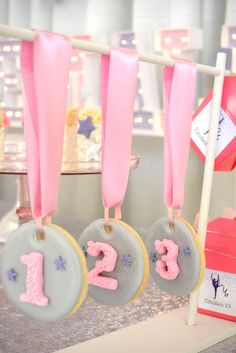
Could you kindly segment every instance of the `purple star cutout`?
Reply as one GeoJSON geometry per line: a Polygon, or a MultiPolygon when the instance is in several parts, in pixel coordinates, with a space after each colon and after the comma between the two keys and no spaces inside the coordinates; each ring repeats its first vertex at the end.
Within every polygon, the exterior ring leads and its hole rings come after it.
{"type": "Polygon", "coordinates": [[[17,278],[17,274],[18,275],[14,269],[11,269],[7,271],[7,275],[8,281],[15,282],[16,282],[17,278]]]}
{"type": "Polygon", "coordinates": [[[54,264],[56,265],[56,270],[63,270],[67,269],[65,267],[66,261],[64,260],[63,259],[60,255],[58,258],[54,260],[54,264]]]}
{"type": "Polygon", "coordinates": [[[183,247],[183,253],[185,257],[190,256],[191,255],[191,251],[189,247],[187,246],[185,247],[183,247]]]}
{"type": "Polygon", "coordinates": [[[149,119],[153,117],[153,113],[151,112],[139,110],[134,112],[134,118],[141,117],[142,119],[142,121],[137,123],[134,119],[134,127],[137,128],[147,129],[151,129],[153,128],[152,124],[149,123],[149,119]]]}
{"type": "Polygon", "coordinates": [[[133,261],[131,256],[128,254],[126,255],[122,255],[121,260],[122,264],[127,267],[131,267],[133,261]]]}
{"type": "Polygon", "coordinates": [[[151,262],[154,263],[157,261],[157,256],[155,252],[150,252],[150,253],[149,257],[151,262]]]}
{"type": "Polygon", "coordinates": [[[135,49],[135,45],[133,41],[135,38],[135,33],[129,32],[131,33],[125,33],[121,35],[120,40],[120,47],[132,49],[135,49]],[[124,43],[123,41],[124,39],[124,43]]]}
{"type": "Polygon", "coordinates": [[[79,134],[83,134],[86,138],[89,138],[92,131],[95,130],[95,127],[92,122],[91,117],[88,116],[85,120],[79,120],[79,124],[80,124],[78,132],[79,134]]]}

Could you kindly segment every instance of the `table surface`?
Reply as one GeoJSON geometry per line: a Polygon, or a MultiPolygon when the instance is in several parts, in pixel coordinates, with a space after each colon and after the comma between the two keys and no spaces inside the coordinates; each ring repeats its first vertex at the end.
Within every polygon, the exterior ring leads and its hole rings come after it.
{"type": "MultiPolygon", "coordinates": [[[[12,134],[7,136],[5,142],[5,152],[4,157],[0,162],[0,174],[8,174],[23,175],[27,174],[27,170],[25,156],[25,144],[22,134],[12,134]]],[[[62,175],[82,175],[101,174],[101,161],[90,161],[88,162],[79,160],[75,162],[71,162],[67,161],[62,163],[62,175]]],[[[130,170],[137,168],[140,158],[140,156],[132,155],[130,159],[130,170]]]]}

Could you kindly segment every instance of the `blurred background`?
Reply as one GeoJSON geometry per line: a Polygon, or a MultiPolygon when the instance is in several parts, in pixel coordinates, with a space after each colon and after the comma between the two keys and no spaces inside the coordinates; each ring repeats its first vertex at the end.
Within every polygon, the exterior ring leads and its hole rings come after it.
{"type": "MultiPolygon", "coordinates": [[[[236,0],[147,0],[98,0],[0,0],[0,23],[27,28],[36,28],[70,35],[85,36],[86,40],[91,40],[163,55],[179,55],[204,64],[215,65],[217,51],[225,51],[228,55],[228,69],[232,70],[236,59],[234,45],[225,43],[222,33],[223,28],[236,27],[236,0]],[[178,44],[172,45],[175,38],[167,39],[184,28],[184,36],[178,44]]],[[[166,210],[163,200],[163,141],[161,112],[162,102],[161,68],[150,64],[142,63],[139,70],[137,97],[135,107],[133,145],[133,153],[141,156],[139,167],[130,174],[129,183],[123,209],[123,218],[142,233],[158,218],[166,214],[166,210]]],[[[83,176],[62,176],[58,208],[56,215],[57,221],[65,226],[75,234],[90,222],[103,215],[99,175],[83,176]]],[[[0,38],[2,51],[0,59],[1,70],[0,77],[1,82],[0,103],[7,116],[11,119],[11,125],[8,129],[8,133],[21,134],[22,103],[19,61],[19,42],[6,42],[6,38],[0,38]]],[[[83,58],[79,73],[84,77],[79,87],[71,85],[68,97],[68,106],[95,107],[100,105],[99,90],[99,55],[88,54],[83,58]]],[[[199,209],[203,171],[203,166],[195,152],[191,149],[186,183],[185,200],[183,215],[192,222],[199,209]]],[[[215,172],[210,215],[213,217],[220,216],[225,207],[236,207],[236,176],[234,172],[215,172]]],[[[0,218],[4,219],[9,212],[13,223],[19,196],[18,177],[0,175],[0,218]]],[[[196,108],[200,99],[206,95],[214,80],[209,76],[199,74],[196,101],[196,108]]]]}

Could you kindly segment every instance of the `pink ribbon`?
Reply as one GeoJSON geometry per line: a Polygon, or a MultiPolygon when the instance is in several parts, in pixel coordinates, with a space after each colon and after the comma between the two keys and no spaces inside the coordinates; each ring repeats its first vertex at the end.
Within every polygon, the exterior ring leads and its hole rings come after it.
{"type": "Polygon", "coordinates": [[[164,106],[164,193],[165,202],[169,210],[169,218],[172,218],[172,209],[177,209],[179,214],[183,205],[184,197],[184,187],[189,153],[191,129],[192,115],[194,107],[194,100],[197,72],[196,68],[192,63],[180,62],[173,67],[164,67],[163,72],[163,84],[164,106]]]}
{"type": "Polygon", "coordinates": [[[101,88],[102,110],[103,123],[102,140],[102,193],[103,205],[105,209],[105,220],[109,221],[109,208],[115,208],[115,218],[121,218],[121,212],[120,208],[124,198],[127,186],[129,173],[129,167],[131,151],[133,116],[133,112],[136,93],[136,88],[138,64],[138,57],[136,53],[130,50],[112,48],[109,56],[103,55],[101,61],[101,88]]]}
{"type": "Polygon", "coordinates": [[[64,130],[66,110],[67,92],[71,54],[72,50],[70,43],[64,36],[36,31],[36,37],[34,42],[22,41],[21,46],[21,52],[20,56],[23,80],[24,92],[24,129],[26,145],[26,157],[29,183],[30,199],[33,217],[41,223],[42,217],[50,217],[56,209],[57,198],[60,180],[64,130]]]}

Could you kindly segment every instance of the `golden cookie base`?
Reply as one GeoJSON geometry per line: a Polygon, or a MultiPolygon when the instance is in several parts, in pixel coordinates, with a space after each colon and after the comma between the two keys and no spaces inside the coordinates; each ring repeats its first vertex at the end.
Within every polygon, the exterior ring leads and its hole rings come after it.
{"type": "Polygon", "coordinates": [[[80,307],[86,298],[87,297],[88,289],[88,272],[85,257],[79,245],[72,235],[65,230],[59,226],[54,224],[47,224],[47,226],[57,229],[61,233],[64,235],[71,244],[76,251],[79,256],[83,274],[84,282],[84,283],[81,294],[78,300],[78,301],[68,314],[64,317],[66,318],[74,314],[80,307]]]}
{"type": "Polygon", "coordinates": [[[111,220],[116,223],[120,224],[128,230],[138,241],[141,247],[143,253],[144,259],[144,271],[143,280],[140,285],[138,289],[132,298],[127,302],[124,304],[128,304],[132,302],[138,297],[139,297],[145,288],[148,282],[149,276],[149,258],[147,250],[143,241],[139,234],[130,226],[124,222],[120,220],[112,218],[109,220],[111,220]]]}
{"type": "Polygon", "coordinates": [[[185,224],[192,234],[196,246],[197,246],[200,256],[200,261],[201,263],[199,277],[194,287],[191,292],[192,293],[196,291],[198,289],[202,282],[204,278],[205,272],[206,263],[205,256],[201,243],[197,234],[191,224],[183,218],[178,216],[174,218],[178,219],[177,220],[185,224]]]}

